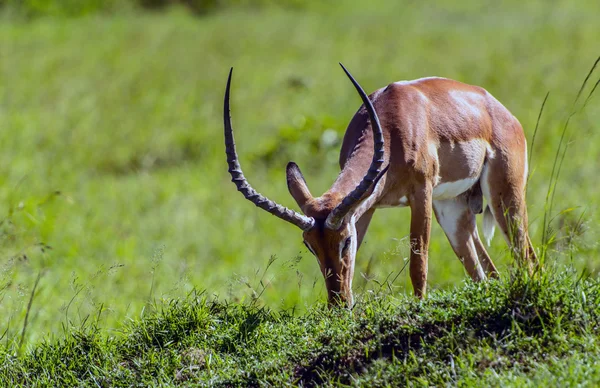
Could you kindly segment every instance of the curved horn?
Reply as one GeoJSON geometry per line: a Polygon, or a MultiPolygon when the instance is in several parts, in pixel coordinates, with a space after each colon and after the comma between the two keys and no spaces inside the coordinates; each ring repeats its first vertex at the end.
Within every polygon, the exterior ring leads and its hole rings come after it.
{"type": "Polygon", "coordinates": [[[362,88],[345,67],[340,62],[340,65],[353,84],[361,98],[368,112],[373,133],[374,147],[374,152],[371,164],[366,174],[356,188],[346,196],[338,206],[331,212],[326,221],[326,226],[331,229],[338,229],[344,217],[350,210],[362,197],[372,185],[381,171],[381,168],[384,162],[384,138],[379,119],[371,102],[362,88]]]}
{"type": "Polygon", "coordinates": [[[276,216],[297,226],[303,230],[307,230],[313,227],[315,220],[311,217],[305,216],[278,204],[261,195],[252,188],[244,176],[239,163],[231,124],[229,101],[230,89],[233,68],[231,68],[227,83],[224,100],[224,130],[227,161],[232,179],[236,186],[238,191],[242,192],[245,198],[249,200],[257,206],[276,216]]]}

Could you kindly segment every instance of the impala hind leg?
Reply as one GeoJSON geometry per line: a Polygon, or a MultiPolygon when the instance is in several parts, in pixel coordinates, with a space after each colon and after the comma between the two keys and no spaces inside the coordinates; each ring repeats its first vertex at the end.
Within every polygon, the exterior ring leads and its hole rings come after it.
{"type": "Polygon", "coordinates": [[[531,274],[534,265],[538,261],[528,234],[528,218],[525,200],[525,189],[527,172],[526,161],[526,153],[522,152],[520,159],[517,155],[510,155],[489,160],[484,167],[482,174],[481,185],[484,196],[500,230],[520,264],[526,263],[531,274]],[[519,169],[515,166],[524,166],[519,169]]]}
{"type": "Polygon", "coordinates": [[[475,215],[470,207],[467,195],[461,195],[453,199],[433,201],[433,206],[436,217],[447,237],[456,255],[463,264],[469,275],[474,281],[480,281],[486,279],[486,274],[492,277],[497,277],[497,271],[479,238],[476,224],[475,215]]]}
{"type": "Polygon", "coordinates": [[[499,274],[494,264],[479,237],[478,232],[476,226],[473,233],[473,239],[478,255],[480,263],[484,271],[489,278],[498,278],[499,274]]]}

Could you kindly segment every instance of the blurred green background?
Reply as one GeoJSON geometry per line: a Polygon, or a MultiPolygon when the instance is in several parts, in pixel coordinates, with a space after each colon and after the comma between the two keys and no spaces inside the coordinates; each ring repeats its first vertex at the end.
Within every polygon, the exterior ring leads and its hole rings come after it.
{"type": "MultiPolygon", "coordinates": [[[[26,340],[31,343],[91,318],[104,329],[117,329],[126,319],[140,317],[155,299],[181,297],[195,288],[219,298],[234,301],[254,299],[272,308],[294,308],[298,311],[326,297],[318,265],[301,243],[300,230],[250,205],[229,181],[222,137],[222,100],[228,68],[235,67],[232,89],[232,116],[243,169],[257,190],[288,207],[297,208],[285,185],[285,164],[292,159],[301,166],[313,193],[323,193],[336,178],[341,137],[360,100],[337,63],[342,61],[369,92],[395,81],[437,75],[485,87],[521,120],[530,143],[543,96],[550,93],[533,148],[528,200],[533,243],[541,244],[545,197],[560,136],[582,81],[600,52],[599,1],[442,1],[435,3],[416,1],[296,1],[0,0],[0,317],[0,338],[8,344],[20,335],[35,280],[41,275],[30,310],[26,340]]],[[[566,139],[569,147],[556,192],[551,226],[550,261],[598,274],[598,177],[600,108],[598,95],[571,118],[566,139]]],[[[395,293],[411,292],[408,274],[401,271],[407,258],[408,209],[378,210],[357,259],[354,287],[357,294],[388,287],[395,293]]],[[[434,224],[430,252],[430,288],[454,287],[466,279],[462,264],[457,260],[438,225],[434,224]]],[[[510,264],[504,240],[497,235],[489,252],[504,274],[510,264]]],[[[594,73],[577,106],[581,106],[600,74],[594,73]]]]}

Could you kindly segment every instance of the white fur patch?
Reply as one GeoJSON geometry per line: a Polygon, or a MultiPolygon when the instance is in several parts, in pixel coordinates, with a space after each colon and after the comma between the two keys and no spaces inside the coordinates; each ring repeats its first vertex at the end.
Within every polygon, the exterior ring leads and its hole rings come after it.
{"type": "MultiPolygon", "coordinates": [[[[495,228],[496,220],[497,215],[495,214],[492,206],[491,205],[491,194],[489,184],[489,168],[485,164],[481,176],[480,183],[483,195],[488,205],[484,212],[483,233],[486,240],[487,245],[489,246],[493,237],[495,228]]],[[[508,241],[508,237],[504,233],[500,233],[502,234],[510,247],[510,242],[508,241]]]]}
{"type": "Polygon", "coordinates": [[[406,80],[394,82],[394,84],[401,85],[413,85],[421,82],[424,81],[436,79],[446,79],[442,77],[433,76],[429,76],[431,77],[426,77],[413,80],[406,80]]]}
{"type": "MultiPolygon", "coordinates": [[[[440,225],[450,241],[451,245],[455,246],[460,243],[459,234],[464,231],[459,229],[459,221],[467,209],[466,205],[462,202],[452,199],[447,200],[435,201],[433,204],[436,211],[437,218],[440,225]]],[[[477,257],[475,244],[472,236],[468,236],[468,244],[470,249],[475,255],[475,266],[479,279],[482,280],[486,278],[484,271],[477,257]]],[[[465,258],[460,258],[462,262],[465,258]]]]}
{"type": "Polygon", "coordinates": [[[489,170],[488,166],[484,164],[480,178],[480,186],[482,190],[482,193],[487,203],[490,204],[491,195],[490,192],[489,184],[488,180],[489,170]]]}
{"type": "Polygon", "coordinates": [[[483,232],[486,243],[489,248],[492,239],[493,238],[495,229],[495,220],[493,215],[491,211],[489,204],[484,211],[483,222],[483,232]]]}
{"type": "Polygon", "coordinates": [[[434,204],[438,221],[453,246],[458,243],[458,221],[464,212],[465,210],[464,206],[454,200],[442,200],[440,201],[435,201],[434,204]]]}
{"type": "Polygon", "coordinates": [[[486,150],[487,154],[486,156],[488,160],[490,159],[494,159],[495,157],[495,152],[489,143],[486,142],[486,150]]]}
{"type": "Polygon", "coordinates": [[[455,197],[463,193],[469,189],[480,178],[476,176],[474,177],[468,178],[452,182],[447,182],[439,184],[433,188],[433,200],[441,200],[450,199],[455,197]]]}
{"type": "MultiPolygon", "coordinates": [[[[349,249],[350,253],[350,257],[352,258],[352,265],[354,265],[354,259],[355,259],[358,247],[357,243],[358,241],[357,237],[356,224],[356,218],[352,216],[351,221],[349,224],[350,231],[351,241],[349,249]]],[[[350,286],[351,284],[351,280],[350,280],[350,286]]]]}
{"type": "MultiPolygon", "coordinates": [[[[350,221],[349,226],[350,231],[351,241],[349,249],[350,265],[348,284],[350,295],[350,300],[348,300],[349,306],[353,307],[353,300],[352,285],[354,273],[355,261],[357,251],[358,247],[358,243],[356,227],[356,217],[353,216],[350,221]]],[[[340,261],[341,259],[341,247],[340,249],[340,261]]]]}

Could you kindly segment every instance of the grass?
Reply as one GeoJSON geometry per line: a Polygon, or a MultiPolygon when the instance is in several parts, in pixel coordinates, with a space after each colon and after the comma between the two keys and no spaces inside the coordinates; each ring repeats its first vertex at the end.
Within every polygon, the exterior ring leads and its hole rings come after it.
{"type": "Polygon", "coordinates": [[[352,311],[327,309],[322,305],[312,306],[303,316],[287,311],[276,311],[253,304],[230,304],[211,300],[201,293],[193,293],[186,297],[156,306],[156,310],[141,320],[131,322],[117,335],[107,337],[99,332],[94,321],[56,341],[42,343],[21,359],[3,355],[0,379],[3,385],[116,386],[194,385],[209,386],[301,385],[424,386],[516,386],[565,385],[595,386],[600,382],[598,326],[600,322],[600,285],[597,280],[576,278],[575,272],[551,273],[533,281],[517,274],[512,279],[476,284],[469,282],[451,290],[433,292],[425,302],[406,297],[397,298],[384,293],[364,296],[352,311]]]}
{"type": "MultiPolygon", "coordinates": [[[[229,66],[236,67],[232,87],[232,111],[241,162],[248,179],[259,191],[288,207],[296,208],[285,186],[284,165],[292,159],[301,166],[313,193],[325,192],[336,176],[340,143],[345,127],[361,103],[336,63],[344,62],[368,92],[395,80],[440,75],[485,87],[519,118],[530,140],[536,127],[528,189],[528,205],[533,241],[547,250],[547,265],[589,274],[592,284],[598,273],[598,190],[596,186],[600,113],[597,97],[587,98],[599,78],[597,70],[590,78],[573,115],[570,110],[591,63],[597,58],[598,2],[537,1],[529,2],[440,2],[435,6],[413,2],[334,2],[298,8],[227,9],[199,18],[178,7],[155,13],[99,14],[75,19],[43,17],[28,21],[3,13],[0,28],[0,311],[0,340],[5,353],[4,374],[24,382],[26,368],[56,367],[67,378],[107,378],[109,364],[126,379],[140,377],[123,354],[123,340],[160,318],[159,306],[168,314],[195,311],[221,321],[230,314],[234,323],[256,313],[281,332],[271,347],[301,352],[302,327],[329,321],[332,328],[353,327],[335,338],[364,350],[358,325],[366,311],[391,319],[437,301],[455,314],[450,302],[488,285],[454,289],[466,276],[438,225],[433,225],[429,272],[431,298],[422,305],[404,296],[411,286],[405,268],[409,212],[391,209],[377,212],[358,257],[354,292],[366,302],[352,316],[319,312],[326,291],[317,264],[302,245],[299,231],[245,202],[229,181],[222,142],[222,96],[229,66]],[[559,143],[569,147],[557,182],[552,180],[554,207],[549,213],[545,200],[559,143]],[[89,346],[85,361],[67,352],[89,346]],[[91,359],[99,370],[80,369],[91,359]],[[285,330],[298,330],[298,335],[284,340],[285,330]],[[60,354],[74,364],[56,362],[60,354]],[[202,289],[202,298],[186,297],[202,289]],[[543,100],[545,111],[536,125],[543,100]],[[382,289],[392,294],[381,299],[382,289]]],[[[500,350],[478,344],[461,356],[468,339],[456,339],[453,368],[465,384],[523,384],[598,375],[592,364],[599,357],[594,338],[580,333],[572,341],[591,340],[586,346],[565,340],[560,351],[549,345],[549,358],[532,355],[530,368],[520,367],[509,354],[498,375],[474,372],[469,362],[500,350]]],[[[197,357],[140,347],[139,358],[158,381],[173,379],[178,358],[197,357]],[[174,366],[159,373],[165,359],[174,366]]],[[[497,237],[488,251],[506,278],[489,286],[489,292],[507,293],[511,260],[504,241],[497,237]]],[[[401,375],[393,357],[369,362],[363,379],[401,375]]],[[[294,371],[315,357],[309,348],[298,360],[285,360],[285,381],[294,381],[294,371]]],[[[250,378],[225,371],[214,381],[246,381],[250,378]]],[[[251,355],[265,365],[279,361],[267,351],[251,355]]],[[[332,363],[323,378],[351,382],[349,377],[334,376],[332,363]]],[[[242,361],[223,355],[219,370],[242,361]]],[[[433,365],[451,374],[448,357],[433,365]]],[[[556,280],[552,289],[558,294],[572,292],[556,280]]],[[[406,376],[422,377],[433,373],[433,367],[406,376]]],[[[193,368],[193,378],[214,378],[193,368]]],[[[423,355],[436,360],[436,354],[412,347],[423,355]]],[[[417,330],[426,321],[406,321],[417,330]]],[[[193,348],[174,339],[180,350],[193,348]]],[[[180,318],[170,320],[175,331],[180,318]]],[[[227,333],[238,329],[222,324],[227,333]]]]}

